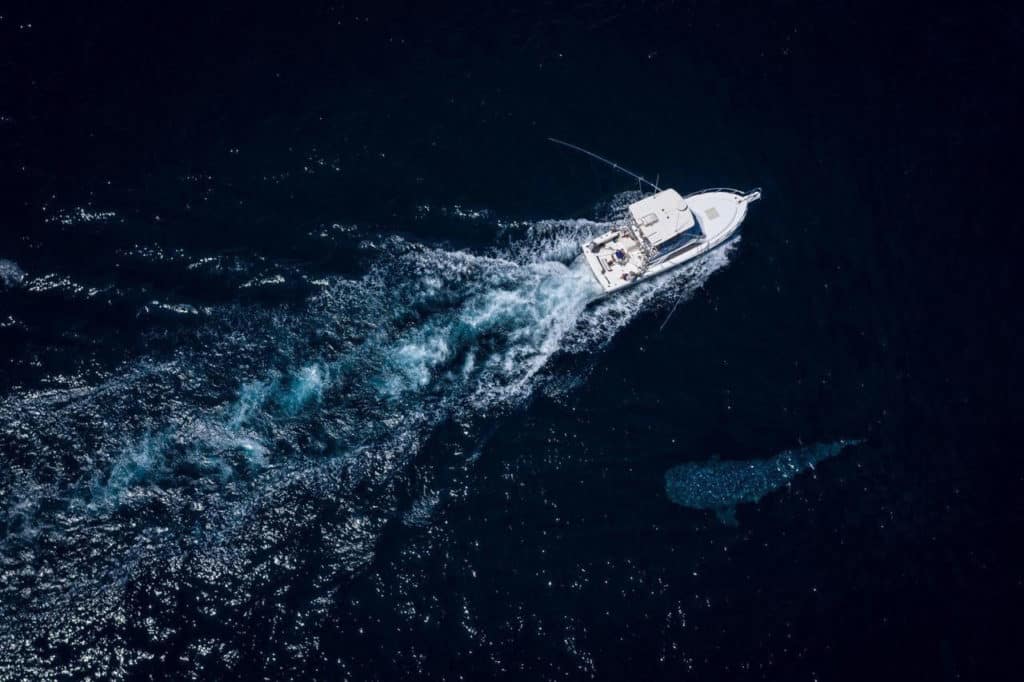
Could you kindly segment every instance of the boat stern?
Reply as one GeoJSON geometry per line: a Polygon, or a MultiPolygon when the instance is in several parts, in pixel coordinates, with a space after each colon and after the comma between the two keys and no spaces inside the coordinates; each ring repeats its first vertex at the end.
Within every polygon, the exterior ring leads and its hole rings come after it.
{"type": "Polygon", "coordinates": [[[583,257],[595,280],[601,287],[605,294],[610,291],[610,283],[601,265],[601,263],[597,255],[592,249],[592,242],[588,242],[583,245],[582,250],[583,257]]]}
{"type": "Polygon", "coordinates": [[[582,245],[583,256],[595,279],[606,294],[632,284],[642,275],[644,268],[644,253],[628,229],[616,229],[608,232],[582,245]]]}

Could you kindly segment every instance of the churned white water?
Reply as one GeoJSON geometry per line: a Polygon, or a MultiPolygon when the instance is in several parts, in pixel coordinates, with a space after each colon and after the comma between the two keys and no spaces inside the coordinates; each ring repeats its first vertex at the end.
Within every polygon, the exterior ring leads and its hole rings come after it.
{"type": "MultiPolygon", "coordinates": [[[[686,299],[729,261],[730,245],[666,276],[598,301],[600,290],[583,264],[573,260],[582,241],[608,228],[610,223],[579,220],[520,222],[502,229],[502,245],[475,252],[426,246],[394,236],[366,238],[359,247],[370,265],[358,278],[326,277],[300,309],[234,305],[212,310],[172,357],[138,359],[93,386],[17,392],[0,403],[0,422],[8,425],[5,443],[28,464],[7,476],[4,522],[2,604],[15,611],[0,614],[12,626],[0,638],[0,652],[18,659],[27,656],[25,632],[45,631],[58,643],[98,632],[125,608],[118,595],[127,581],[156,564],[183,561],[211,581],[245,593],[265,577],[259,561],[268,546],[287,541],[288,529],[314,518],[324,539],[322,571],[355,575],[370,562],[383,526],[395,518],[412,527],[426,527],[446,495],[440,484],[427,481],[411,503],[397,493],[426,439],[443,423],[459,424],[472,444],[475,423],[523,403],[541,384],[573,382],[550,368],[553,355],[595,354],[640,312],[686,299]],[[330,510],[302,516],[310,505],[330,510]]],[[[476,455],[469,446],[460,455],[470,465],[476,455]]]]}

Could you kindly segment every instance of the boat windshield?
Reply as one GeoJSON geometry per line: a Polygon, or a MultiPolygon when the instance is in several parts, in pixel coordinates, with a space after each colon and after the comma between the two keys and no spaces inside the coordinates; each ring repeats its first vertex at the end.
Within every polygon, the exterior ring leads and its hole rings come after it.
{"type": "Polygon", "coordinates": [[[657,248],[657,254],[654,259],[656,261],[664,260],[680,250],[704,239],[704,234],[696,223],[693,227],[659,244],[657,248]]]}

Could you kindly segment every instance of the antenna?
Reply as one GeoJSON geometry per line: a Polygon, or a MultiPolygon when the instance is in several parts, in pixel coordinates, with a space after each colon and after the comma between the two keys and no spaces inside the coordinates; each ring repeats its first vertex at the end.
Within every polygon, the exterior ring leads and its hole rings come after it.
{"type": "Polygon", "coordinates": [[[661,191],[661,189],[657,184],[653,183],[639,175],[630,171],[611,161],[594,153],[573,144],[554,138],[549,137],[548,140],[552,142],[569,148],[582,153],[602,162],[636,179],[641,183],[650,186],[656,191],[661,191]]]}
{"type": "Polygon", "coordinates": [[[675,312],[678,306],[686,292],[684,288],[684,290],[679,296],[676,300],[670,312],[662,323],[659,328],[659,333],[663,331],[666,326],[675,312]]]}

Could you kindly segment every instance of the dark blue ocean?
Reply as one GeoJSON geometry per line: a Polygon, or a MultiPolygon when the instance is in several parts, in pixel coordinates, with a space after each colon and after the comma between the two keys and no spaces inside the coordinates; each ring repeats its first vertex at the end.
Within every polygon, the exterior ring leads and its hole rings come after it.
{"type": "Polygon", "coordinates": [[[890,3],[484,2],[464,6],[349,2],[216,5],[19,5],[0,8],[0,679],[651,680],[984,680],[1017,678],[1023,631],[1020,295],[1015,146],[1021,15],[1008,4],[905,8],[890,3]],[[711,187],[763,188],[737,239],[670,275],[598,301],[592,276],[575,260],[580,244],[620,221],[641,192],[634,180],[546,140],[567,139],[684,193],[711,187]]]}

